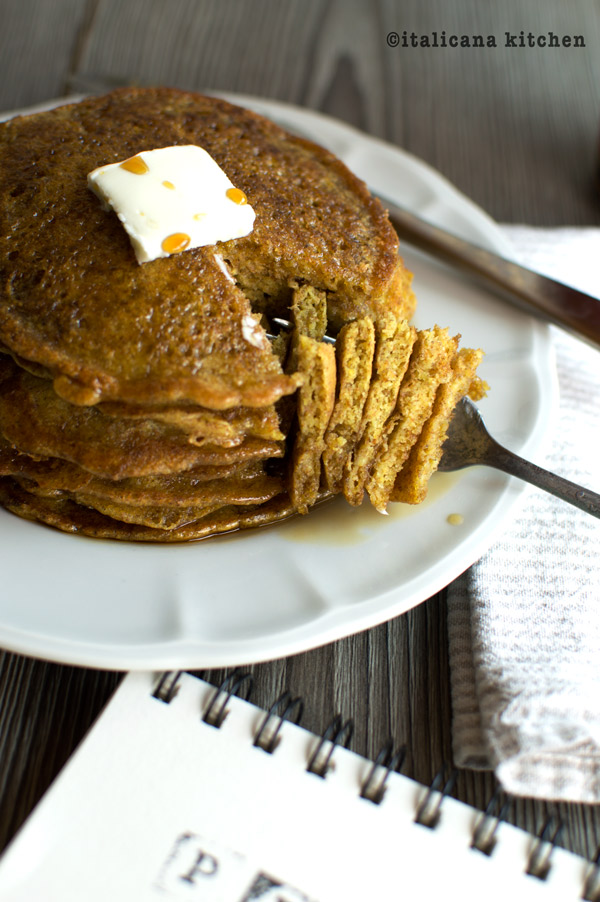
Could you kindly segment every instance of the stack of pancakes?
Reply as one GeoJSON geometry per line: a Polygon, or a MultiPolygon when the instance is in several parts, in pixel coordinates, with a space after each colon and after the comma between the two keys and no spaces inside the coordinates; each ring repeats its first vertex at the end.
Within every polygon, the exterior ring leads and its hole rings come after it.
{"type": "Polygon", "coordinates": [[[438,328],[418,333],[407,322],[415,309],[410,276],[398,255],[398,240],[381,205],[335,156],[256,115],[217,99],[169,89],[126,89],[40,114],[14,119],[0,127],[0,443],[0,502],[12,512],[74,533],[131,540],[180,541],[272,522],[339,492],[356,505],[366,492],[380,510],[391,500],[419,501],[437,461],[445,427],[458,398],[478,385],[475,373],[481,352],[457,351],[457,341],[438,328]],[[117,216],[102,209],[85,180],[91,170],[149,149],[191,143],[207,150],[257,212],[254,229],[247,237],[191,250],[139,265],[117,216]],[[293,333],[272,340],[273,316],[292,319],[293,333]],[[338,334],[337,348],[323,340],[326,332],[338,334]]]}

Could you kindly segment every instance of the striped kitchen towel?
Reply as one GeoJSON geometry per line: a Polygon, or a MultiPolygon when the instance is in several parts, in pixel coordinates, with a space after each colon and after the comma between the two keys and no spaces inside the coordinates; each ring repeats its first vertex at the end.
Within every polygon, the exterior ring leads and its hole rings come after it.
{"type": "MultiPolygon", "coordinates": [[[[448,588],[448,614],[455,764],[462,767],[492,768],[504,790],[515,795],[590,803],[600,802],[600,520],[538,490],[528,488],[519,511],[493,548],[448,588]]],[[[552,327],[560,388],[560,416],[544,459],[536,462],[580,484],[600,492],[600,352],[552,327]]],[[[600,296],[600,229],[542,229],[506,225],[505,232],[514,244],[516,259],[528,266],[596,296],[600,296]]]]}

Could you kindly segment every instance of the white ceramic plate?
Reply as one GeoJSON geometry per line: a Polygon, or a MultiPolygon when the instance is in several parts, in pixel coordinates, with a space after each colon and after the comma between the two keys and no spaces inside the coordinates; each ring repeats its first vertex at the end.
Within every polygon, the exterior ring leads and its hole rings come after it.
{"type": "MultiPolygon", "coordinates": [[[[300,652],[375,625],[408,610],[447,585],[483,553],[506,522],[524,487],[492,470],[480,468],[433,479],[428,500],[417,508],[397,504],[386,518],[365,505],[357,510],[337,501],[302,518],[254,532],[244,532],[184,546],[135,545],[70,536],[18,518],[0,509],[2,580],[0,591],[0,644],[6,649],[63,662],[112,669],[208,668],[267,660],[300,652]],[[446,518],[454,512],[463,516],[462,526],[450,526],[446,518]]],[[[486,356],[480,371],[493,388],[480,406],[493,433],[500,441],[526,456],[537,453],[551,422],[556,386],[549,330],[426,257],[405,247],[402,255],[415,275],[418,326],[445,325],[462,334],[462,345],[485,348],[486,356]]],[[[477,243],[509,256],[511,252],[495,224],[431,168],[405,153],[320,114],[264,100],[232,98],[331,148],[370,186],[434,222],[477,243]]]]}

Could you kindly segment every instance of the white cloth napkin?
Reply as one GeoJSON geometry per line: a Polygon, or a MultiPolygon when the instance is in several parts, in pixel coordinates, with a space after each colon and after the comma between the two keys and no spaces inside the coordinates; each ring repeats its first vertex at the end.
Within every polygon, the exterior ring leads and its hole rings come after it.
{"type": "MultiPolygon", "coordinates": [[[[504,790],[515,795],[590,803],[600,802],[600,520],[539,490],[529,489],[512,523],[483,558],[448,588],[448,615],[455,764],[460,767],[493,768],[504,790]]],[[[600,493],[600,352],[553,327],[560,389],[560,417],[544,458],[534,462],[600,493]]],[[[505,232],[514,244],[516,257],[526,265],[600,298],[600,228],[540,229],[506,225],[505,232]]]]}

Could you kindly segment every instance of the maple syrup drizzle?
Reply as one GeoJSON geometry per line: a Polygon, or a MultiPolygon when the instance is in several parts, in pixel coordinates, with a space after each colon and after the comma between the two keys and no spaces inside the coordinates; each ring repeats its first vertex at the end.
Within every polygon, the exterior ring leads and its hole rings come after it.
{"type": "Polygon", "coordinates": [[[120,163],[120,168],[137,175],[141,175],[146,173],[150,170],[148,166],[139,154],[120,163]]]}
{"type": "Polygon", "coordinates": [[[233,187],[226,190],[226,196],[235,203],[239,205],[247,204],[247,198],[244,192],[240,189],[233,187]]]}
{"type": "Polygon", "coordinates": [[[178,253],[186,249],[190,242],[190,236],[184,233],[173,233],[164,239],[161,244],[162,249],[168,254],[178,253]]]}

